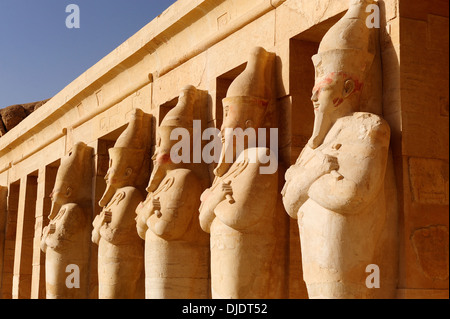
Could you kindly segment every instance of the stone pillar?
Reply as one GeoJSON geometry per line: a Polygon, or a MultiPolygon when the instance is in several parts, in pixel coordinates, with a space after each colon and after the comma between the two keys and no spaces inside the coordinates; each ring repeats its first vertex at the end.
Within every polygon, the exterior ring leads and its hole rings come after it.
{"type": "MultiPolygon", "coordinates": [[[[92,189],[93,205],[93,219],[101,213],[102,209],[98,204],[106,188],[106,183],[104,177],[106,174],[108,169],[109,161],[108,149],[114,146],[115,141],[114,141],[100,139],[89,145],[94,149],[94,174],[92,183],[93,191],[92,189]]],[[[89,290],[90,299],[98,299],[98,245],[92,243],[91,246],[90,267],[89,290]]]]}
{"type": "Polygon", "coordinates": [[[38,176],[37,195],[36,210],[35,231],[33,245],[33,262],[32,275],[31,298],[34,299],[45,299],[45,256],[40,247],[40,243],[43,229],[48,223],[48,215],[51,208],[51,201],[50,196],[56,177],[57,167],[46,166],[46,167],[40,169],[38,176]]]}
{"type": "Polygon", "coordinates": [[[11,299],[12,295],[12,290],[13,272],[16,231],[17,217],[18,203],[19,197],[20,181],[9,185],[7,201],[7,210],[5,234],[3,258],[2,280],[1,293],[1,299],[11,299]]]}
{"type": "Polygon", "coordinates": [[[17,222],[14,262],[13,280],[12,295],[13,299],[29,299],[31,296],[32,255],[34,230],[34,224],[36,203],[37,191],[37,177],[35,176],[29,175],[21,178],[17,222]]]}

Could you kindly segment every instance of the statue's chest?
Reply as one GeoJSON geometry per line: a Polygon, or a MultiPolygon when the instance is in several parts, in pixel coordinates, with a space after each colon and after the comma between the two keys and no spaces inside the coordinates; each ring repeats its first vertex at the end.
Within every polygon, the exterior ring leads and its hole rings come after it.
{"type": "Polygon", "coordinates": [[[248,160],[244,160],[240,162],[235,162],[227,172],[221,177],[215,180],[212,187],[212,191],[220,187],[224,183],[231,185],[234,188],[239,188],[244,185],[248,184],[249,181],[248,174],[246,174],[249,163],[248,160]]]}
{"type": "Polygon", "coordinates": [[[124,204],[124,200],[126,199],[127,195],[125,191],[119,191],[121,190],[117,191],[109,203],[104,207],[104,211],[107,212],[111,212],[121,208],[124,204]]]}
{"type": "Polygon", "coordinates": [[[173,196],[173,193],[175,189],[174,184],[175,186],[175,177],[173,176],[168,176],[163,179],[163,180],[158,187],[152,194],[152,198],[157,198],[163,203],[170,201],[173,196]]]}

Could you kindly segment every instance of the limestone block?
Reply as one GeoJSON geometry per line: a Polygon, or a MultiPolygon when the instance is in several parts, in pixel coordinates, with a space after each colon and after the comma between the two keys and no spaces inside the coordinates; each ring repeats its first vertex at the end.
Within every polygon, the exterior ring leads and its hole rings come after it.
{"type": "MultiPolygon", "coordinates": [[[[449,17],[444,17],[439,15],[429,14],[427,18],[427,48],[431,50],[436,50],[443,51],[448,53],[449,47],[448,45],[449,41],[449,31],[448,33],[449,25],[449,17]]],[[[448,56],[447,59],[448,62],[448,56]]]]}
{"type": "Polygon", "coordinates": [[[314,1],[304,0],[287,0],[276,10],[277,18],[277,31],[276,39],[288,39],[300,34],[308,29],[313,28],[317,25],[341,13],[348,8],[345,1],[321,0],[314,1]],[[285,23],[282,21],[296,21],[296,23],[285,23]]]}
{"type": "Polygon", "coordinates": [[[434,225],[428,227],[417,229],[414,231],[411,237],[411,241],[417,260],[424,275],[433,280],[448,280],[449,276],[449,236],[448,227],[441,225],[434,225]]]}
{"type": "Polygon", "coordinates": [[[445,39],[445,32],[436,32],[443,35],[440,37],[430,35],[430,23],[437,24],[432,28],[436,29],[443,26],[445,21],[440,20],[447,20],[448,26],[448,19],[439,17],[435,18],[430,18],[430,22],[401,18],[401,25],[402,49],[401,53],[402,65],[401,71],[402,89],[402,102],[404,102],[404,111],[430,114],[431,115],[441,115],[441,100],[448,100],[448,87],[449,79],[447,70],[449,62],[448,55],[448,35],[448,31],[445,39]],[[440,41],[438,45],[435,41],[440,41]]]}
{"type": "Polygon", "coordinates": [[[412,196],[412,201],[420,204],[449,205],[449,172],[448,161],[434,159],[418,158],[409,158],[409,173],[410,185],[412,196]]]}
{"type": "Polygon", "coordinates": [[[400,17],[402,17],[419,20],[426,21],[428,14],[431,14],[443,16],[448,16],[448,2],[440,0],[432,0],[428,1],[407,2],[399,1],[399,13],[400,17]]]}
{"type": "Polygon", "coordinates": [[[402,116],[403,139],[402,152],[405,156],[417,157],[421,158],[425,157],[445,160],[449,158],[448,148],[449,142],[449,122],[447,117],[416,113],[404,112],[402,116]],[[433,144],[429,142],[433,140],[433,144]]]}
{"type": "MultiPolygon", "coordinates": [[[[205,299],[210,297],[209,276],[209,236],[201,230],[198,218],[198,208],[200,204],[200,195],[209,184],[208,166],[181,162],[176,164],[171,157],[171,151],[177,142],[169,138],[174,129],[186,129],[192,137],[194,114],[194,109],[205,109],[207,105],[202,100],[196,88],[192,86],[186,86],[182,91],[176,106],[167,113],[157,131],[157,141],[152,174],[147,189],[147,197],[137,208],[136,226],[139,236],[145,240],[145,267],[146,299],[205,299]]],[[[190,159],[194,150],[191,147],[190,159]]]]}

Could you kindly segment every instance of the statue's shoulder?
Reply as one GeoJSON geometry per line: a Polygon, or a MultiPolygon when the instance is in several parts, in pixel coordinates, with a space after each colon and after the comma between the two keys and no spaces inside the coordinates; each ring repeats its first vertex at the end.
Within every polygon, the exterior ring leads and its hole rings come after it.
{"type": "Polygon", "coordinates": [[[386,120],[385,120],[380,116],[376,114],[367,112],[356,112],[351,116],[352,120],[373,128],[376,129],[384,128],[389,126],[386,120]]]}
{"type": "Polygon", "coordinates": [[[193,170],[185,168],[181,168],[172,171],[170,177],[173,178],[173,184],[177,187],[184,187],[185,184],[192,188],[196,187],[200,181],[199,177],[195,173],[193,170]]]}
{"type": "Polygon", "coordinates": [[[365,112],[355,112],[351,117],[347,117],[347,121],[351,121],[351,123],[345,123],[347,124],[351,124],[347,127],[351,127],[357,124],[358,130],[358,136],[365,136],[373,138],[378,138],[383,137],[390,138],[390,127],[386,120],[385,120],[380,116],[376,114],[365,112]]]}
{"type": "Polygon", "coordinates": [[[137,188],[133,186],[127,186],[118,190],[113,198],[114,198],[118,197],[120,200],[125,199],[130,200],[136,198],[140,199],[143,198],[142,192],[137,188]]]}
{"type": "Polygon", "coordinates": [[[58,215],[62,216],[63,215],[68,215],[68,214],[72,215],[80,213],[83,211],[80,205],[76,203],[67,203],[60,208],[58,215]]]}
{"type": "Polygon", "coordinates": [[[79,204],[75,203],[69,203],[64,205],[60,208],[60,209],[57,215],[54,219],[61,219],[65,220],[65,223],[72,223],[75,221],[83,220],[85,213],[83,209],[79,204]]]}
{"type": "Polygon", "coordinates": [[[271,163],[278,165],[278,158],[277,153],[273,151],[267,147],[255,147],[251,148],[245,149],[237,159],[237,162],[244,161],[244,158],[248,160],[249,164],[254,164],[256,167],[265,166],[271,163]]]}
{"type": "Polygon", "coordinates": [[[191,169],[183,168],[179,168],[175,170],[174,170],[170,173],[172,178],[177,178],[181,179],[186,178],[195,178],[196,176],[192,170],[191,169]]]}
{"type": "Polygon", "coordinates": [[[68,203],[64,205],[61,208],[62,211],[63,209],[67,212],[71,211],[80,210],[81,208],[79,204],[75,203],[68,203]]]}
{"type": "Polygon", "coordinates": [[[271,149],[266,147],[257,147],[253,148],[249,148],[243,151],[238,157],[233,165],[233,167],[236,172],[234,175],[247,180],[263,179],[264,180],[276,178],[278,175],[278,155],[276,151],[271,151],[271,149]]]}

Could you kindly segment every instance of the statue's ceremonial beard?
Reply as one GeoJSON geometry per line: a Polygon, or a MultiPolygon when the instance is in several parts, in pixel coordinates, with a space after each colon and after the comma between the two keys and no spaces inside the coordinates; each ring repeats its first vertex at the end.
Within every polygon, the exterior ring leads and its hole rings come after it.
{"type": "Polygon", "coordinates": [[[112,186],[108,183],[105,191],[102,197],[99,202],[100,207],[105,207],[110,201],[114,195],[117,189],[115,188],[117,187],[112,186]]]}
{"type": "Polygon", "coordinates": [[[155,161],[152,172],[147,189],[148,194],[149,193],[154,192],[158,187],[166,175],[167,169],[161,165],[156,162],[155,161]]]}
{"type": "Polygon", "coordinates": [[[329,114],[321,112],[316,112],[315,117],[313,133],[308,143],[309,146],[313,149],[315,149],[320,146],[323,142],[327,134],[331,128],[333,124],[333,122],[329,114]]]}
{"type": "Polygon", "coordinates": [[[49,219],[54,219],[56,217],[62,206],[62,205],[55,202],[52,202],[51,210],[49,215],[49,219]]]}
{"type": "Polygon", "coordinates": [[[232,152],[233,156],[233,161],[234,159],[234,149],[233,141],[231,138],[231,142],[227,141],[227,140],[223,143],[222,144],[222,149],[220,157],[220,159],[217,166],[214,171],[214,174],[219,177],[223,176],[230,168],[233,164],[231,160],[230,162],[232,163],[227,163],[226,153],[232,152]]]}

